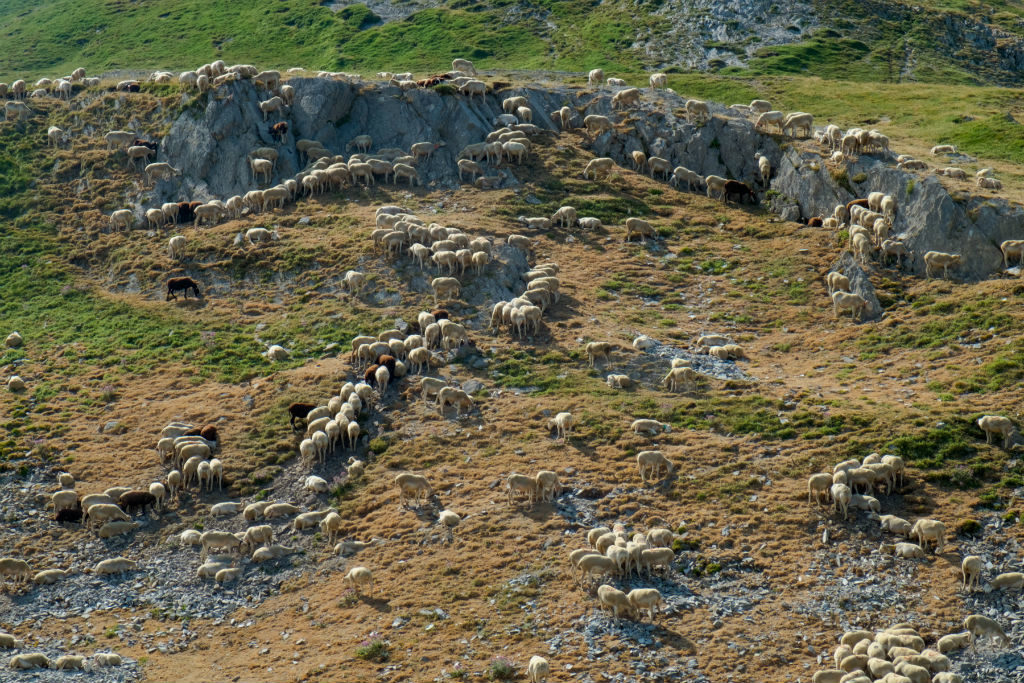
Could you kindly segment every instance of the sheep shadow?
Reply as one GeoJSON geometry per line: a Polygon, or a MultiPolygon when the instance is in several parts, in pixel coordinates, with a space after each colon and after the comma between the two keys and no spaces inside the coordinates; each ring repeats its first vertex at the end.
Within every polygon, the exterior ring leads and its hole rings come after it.
{"type": "Polygon", "coordinates": [[[365,594],[359,594],[357,598],[359,602],[382,613],[389,613],[393,611],[388,601],[384,598],[372,597],[365,594]]]}

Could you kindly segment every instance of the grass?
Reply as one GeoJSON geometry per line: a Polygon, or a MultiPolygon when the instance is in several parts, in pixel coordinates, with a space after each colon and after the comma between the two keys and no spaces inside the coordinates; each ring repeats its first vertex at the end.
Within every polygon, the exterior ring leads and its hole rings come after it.
{"type": "Polygon", "coordinates": [[[390,658],[390,652],[388,642],[379,638],[375,638],[368,641],[364,641],[355,651],[356,656],[364,660],[382,663],[386,661],[390,658]]]}

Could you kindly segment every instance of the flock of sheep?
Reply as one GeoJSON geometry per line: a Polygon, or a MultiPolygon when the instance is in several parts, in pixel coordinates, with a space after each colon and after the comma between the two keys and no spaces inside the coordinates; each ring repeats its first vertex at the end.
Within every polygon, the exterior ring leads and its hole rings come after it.
{"type": "MultiPolygon", "coordinates": [[[[410,375],[424,375],[408,390],[435,400],[442,415],[453,405],[458,416],[474,409],[470,394],[428,373],[445,363],[442,353],[470,343],[468,329],[443,309],[419,313],[415,334],[392,330],[353,339],[349,361],[361,381],[346,383],[323,403],[294,403],[289,408],[292,426],[306,424],[298,449],[304,467],[323,465],[342,447],[355,451],[362,432],[358,419],[376,405],[382,410],[388,386],[410,375]]],[[[273,147],[256,148],[247,157],[255,190],[221,201],[165,203],[144,212],[150,228],[192,221],[197,225],[283,208],[285,202],[354,184],[374,185],[376,179],[421,183],[416,166],[444,143],[417,142],[407,150],[384,148],[370,155],[374,140],[362,134],[348,143],[358,151],[347,158],[310,139],[295,142],[308,166],[296,176],[271,187],[279,152],[273,147]]],[[[161,432],[155,449],[169,472],[145,490],[119,486],[81,497],[70,474],[61,474],[52,501],[57,522],[82,522],[104,539],[130,533],[139,527],[131,513],[162,510],[193,486],[197,494],[223,488],[224,463],[214,456],[220,445],[216,427],[171,422],[161,432]]],[[[876,634],[865,631],[844,634],[834,656],[837,669],[815,673],[814,683],[958,683],[944,654],[986,636],[1009,642],[997,622],[974,614],[965,621],[966,632],[944,636],[931,651],[911,625],[901,624],[876,634]]],[[[197,576],[223,583],[240,579],[243,550],[255,564],[287,556],[297,549],[276,543],[271,521],[291,518],[293,532],[318,528],[332,544],[343,529],[343,520],[334,508],[304,511],[293,503],[263,500],[246,503],[230,501],[210,505],[211,517],[241,516],[248,526],[244,532],[186,530],[176,537],[181,546],[201,547],[197,576]]],[[[435,304],[459,298],[467,269],[480,275],[496,256],[492,240],[423,220],[401,206],[378,208],[371,237],[375,247],[394,260],[407,255],[421,270],[436,269],[431,285],[435,304]]],[[[808,480],[808,502],[830,502],[846,520],[850,506],[878,516],[883,529],[919,540],[892,546],[899,557],[923,557],[929,544],[942,551],[946,527],[938,520],[920,519],[913,524],[893,515],[883,515],[876,491],[894,492],[906,469],[900,457],[870,455],[862,461],[847,461],[808,480]]],[[[587,577],[625,579],[672,567],[674,532],[663,527],[629,535],[622,524],[589,530],[586,547],[569,553],[570,570],[584,588],[587,577]]],[[[507,97],[493,133],[461,150],[456,167],[479,188],[498,187],[501,175],[488,175],[484,167],[523,162],[533,147],[529,136],[539,132],[525,96],[507,97]]],[[[841,206],[817,224],[849,231],[853,252],[863,264],[877,249],[884,260],[913,257],[901,242],[889,238],[897,208],[894,198],[877,192],[841,206]]],[[[828,126],[815,134],[811,114],[775,112],[767,101],[731,107],[756,116],[756,130],[817,137],[839,162],[848,155],[889,150],[889,138],[877,132],[828,126]]],[[[544,313],[560,299],[559,265],[541,262],[522,274],[523,293],[492,307],[489,330],[506,329],[517,339],[540,333],[544,313]]],[[[294,104],[295,91],[278,72],[217,61],[177,76],[182,87],[205,93],[237,79],[251,79],[270,94],[259,106],[265,120],[294,104]]],[[[631,154],[634,169],[691,189],[703,184],[709,197],[757,200],[753,184],[700,174],[637,150],[631,154]]],[[[30,115],[25,96],[71,98],[75,86],[100,86],[80,68],[64,80],[41,79],[30,94],[24,81],[0,85],[0,97],[12,95],[5,108],[8,121],[30,115]]],[[[627,593],[608,583],[595,590],[600,609],[637,619],[646,611],[652,620],[666,601],[656,588],[635,588],[627,593]]],[[[513,473],[504,480],[508,505],[556,501],[564,489],[555,471],[542,470],[531,476],[513,473]]],[[[471,98],[488,90],[471,63],[457,58],[447,74],[415,82],[410,74],[377,74],[402,89],[447,82],[471,98]]],[[[578,226],[591,231],[603,227],[599,218],[578,216],[574,206],[562,206],[551,216],[518,218],[531,230],[578,226]]],[[[109,149],[122,150],[132,167],[156,154],[159,146],[129,131],[110,131],[104,138],[109,149]]],[[[842,310],[862,317],[868,302],[850,290],[849,278],[833,271],[825,278],[837,318],[842,310]]],[[[67,573],[56,568],[35,572],[21,559],[0,557],[0,578],[43,585],[61,580],[67,573]]],[[[429,501],[436,493],[425,476],[403,471],[393,479],[402,506],[429,501]]],[[[53,662],[40,653],[24,653],[11,659],[11,668],[89,668],[85,657],[67,654],[53,662]]],[[[672,472],[674,464],[659,450],[638,452],[637,465],[644,485],[672,472]]],[[[745,359],[744,349],[724,337],[708,334],[697,341],[702,351],[723,360],[745,359]]],[[[689,362],[676,358],[662,383],[672,392],[695,387],[698,375],[689,362]]],[[[986,415],[977,422],[990,440],[1000,434],[1009,448],[1015,428],[1007,418],[986,415]]],[[[929,252],[923,256],[928,274],[958,266],[960,255],[929,252]]],[[[357,565],[343,579],[357,592],[374,589],[372,570],[357,565]]],[[[117,556],[99,562],[91,571],[103,575],[135,570],[136,562],[117,556]]],[[[658,237],[654,226],[638,217],[625,220],[625,239],[658,237]]],[[[617,345],[598,341],[584,346],[590,366],[609,360],[617,345]]],[[[182,171],[163,161],[143,167],[150,183],[182,175],[182,171]]],[[[962,565],[964,588],[979,583],[983,558],[967,556],[962,565]]],[[[576,422],[570,412],[559,412],[547,425],[566,441],[576,422]]],[[[276,231],[253,227],[235,239],[252,245],[281,238],[276,231]]],[[[623,88],[612,97],[613,111],[637,104],[643,93],[637,88],[623,88]]],[[[589,114],[581,123],[594,136],[616,128],[610,117],[589,114]]],[[[591,159],[582,176],[597,179],[616,168],[614,159],[591,159]]],[[[110,214],[110,230],[132,229],[136,214],[127,208],[110,214]]],[[[657,435],[670,428],[657,420],[637,419],[630,426],[635,433],[657,435]]],[[[708,103],[691,99],[684,105],[690,122],[710,119],[708,103]]],[[[550,673],[547,660],[534,656],[526,669],[530,680],[539,683],[550,673]]],[[[317,496],[329,494],[328,481],[309,472],[303,488],[317,496]]],[[[168,284],[168,299],[180,291],[200,293],[192,278],[174,278],[168,284]]],[[[993,587],[1021,589],[1024,573],[1006,573],[994,578],[993,587]]],[[[358,294],[367,282],[364,273],[349,270],[343,281],[350,294],[358,294]]],[[[436,513],[450,540],[461,517],[447,508],[436,513]]],[[[1003,242],[1004,263],[1024,256],[1024,239],[1003,242]]],[[[173,235],[167,246],[172,261],[186,258],[185,236],[173,235]]],[[[550,115],[564,131],[574,127],[574,113],[566,106],[550,115]]],[[[348,478],[363,477],[367,461],[351,456],[344,467],[348,478]]],[[[758,155],[759,182],[767,187],[773,169],[767,157],[758,155]]],[[[637,384],[627,374],[608,374],[608,386],[624,389],[637,384]]],[[[530,255],[532,244],[525,235],[510,235],[505,243],[530,255]]],[[[977,175],[979,188],[1000,188],[988,168],[977,175]]],[[[121,659],[113,653],[96,653],[94,665],[117,665],[121,659]]],[[[65,131],[51,126],[47,140],[56,147],[66,140],[65,131]]],[[[271,134],[283,143],[288,134],[287,121],[273,124],[271,134]]],[[[334,550],[345,555],[364,544],[343,540],[334,550]]],[[[22,642],[0,632],[0,647],[21,648],[22,642]]],[[[899,156],[900,169],[919,170],[923,163],[899,156]]],[[[287,350],[272,345],[266,354],[272,359],[286,358],[287,350]]],[[[652,74],[650,87],[666,88],[665,74],[652,74]]],[[[122,81],[117,91],[139,91],[139,81],[122,81]]],[[[587,76],[591,86],[606,81],[599,68],[587,76]]],[[[156,72],[152,81],[170,83],[174,74],[156,72]]],[[[7,387],[24,391],[24,381],[13,375],[7,387]]],[[[965,179],[961,169],[945,168],[940,174],[965,179]]],[[[12,332],[6,346],[21,346],[21,336],[12,332]]],[[[644,352],[650,339],[640,337],[633,346],[644,352]]],[[[320,72],[319,78],[349,78],[346,74],[320,72]]],[[[626,86],[620,79],[607,78],[608,86],[626,86]]],[[[932,154],[956,153],[939,145],[932,154]]]]}

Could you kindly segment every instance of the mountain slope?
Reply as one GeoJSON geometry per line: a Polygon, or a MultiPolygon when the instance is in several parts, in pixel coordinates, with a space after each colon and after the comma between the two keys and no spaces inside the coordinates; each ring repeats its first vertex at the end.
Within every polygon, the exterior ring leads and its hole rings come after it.
{"type": "Polygon", "coordinates": [[[380,70],[439,71],[455,56],[472,58],[483,68],[584,71],[596,67],[631,72],[647,69],[719,71],[739,77],[788,74],[871,81],[907,81],[1011,84],[1020,83],[1024,56],[1022,5],[1017,2],[978,3],[942,2],[905,4],[891,0],[762,0],[739,3],[717,0],[583,0],[479,3],[473,0],[412,4],[372,2],[383,18],[363,4],[325,6],[311,0],[258,0],[241,4],[209,3],[198,0],[125,1],[61,0],[40,3],[13,0],[0,7],[0,73],[5,78],[54,76],[86,63],[93,72],[153,68],[183,70],[214,59],[275,66],[368,72],[380,70]]]}

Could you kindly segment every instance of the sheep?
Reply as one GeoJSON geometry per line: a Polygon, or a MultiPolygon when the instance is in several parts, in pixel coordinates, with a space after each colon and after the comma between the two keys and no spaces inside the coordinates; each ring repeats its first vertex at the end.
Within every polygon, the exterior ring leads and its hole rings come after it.
{"type": "Polygon", "coordinates": [[[147,491],[135,490],[130,490],[121,494],[118,498],[118,505],[128,513],[130,514],[133,509],[140,509],[145,512],[146,507],[151,507],[155,505],[156,501],[155,497],[147,491]]]}
{"type": "Polygon", "coordinates": [[[691,122],[706,120],[710,118],[710,111],[706,102],[699,100],[691,99],[686,101],[685,106],[687,120],[691,122]]]}
{"type": "Polygon", "coordinates": [[[260,545],[268,545],[273,542],[274,538],[273,528],[269,525],[259,525],[249,527],[242,536],[241,545],[246,547],[246,549],[253,549],[260,545]]]}
{"type": "Polygon", "coordinates": [[[754,125],[756,131],[767,131],[770,124],[778,128],[781,134],[783,131],[783,123],[786,117],[784,113],[776,110],[760,113],[760,115],[754,125]]]}
{"type": "Polygon", "coordinates": [[[609,388],[618,389],[630,389],[636,386],[637,384],[634,380],[627,375],[621,374],[609,374],[606,378],[606,383],[609,388]]]}
{"type": "Polygon", "coordinates": [[[182,176],[182,171],[165,162],[157,162],[146,165],[144,170],[150,184],[152,184],[157,180],[165,180],[175,176],[182,176]]]}
{"type": "Polygon", "coordinates": [[[117,232],[122,226],[125,230],[129,230],[132,228],[134,221],[134,215],[130,210],[126,209],[114,211],[111,215],[109,221],[110,228],[112,232],[117,232]]]}
{"type": "Polygon", "coordinates": [[[716,175],[709,175],[704,178],[704,182],[706,186],[706,195],[710,198],[714,197],[713,193],[718,193],[718,198],[725,202],[725,187],[727,182],[726,179],[716,175]]]}
{"type": "Polygon", "coordinates": [[[404,507],[408,507],[407,500],[411,498],[418,506],[421,495],[425,499],[431,498],[434,494],[432,489],[426,477],[406,472],[402,472],[395,477],[394,481],[396,486],[398,486],[400,491],[400,504],[404,507]]]}
{"type": "Polygon", "coordinates": [[[670,475],[674,465],[659,451],[640,451],[636,457],[637,463],[642,482],[646,484],[653,480],[657,479],[661,474],[663,468],[666,476],[670,475]]]}
{"type": "Polygon", "coordinates": [[[456,415],[461,414],[464,408],[467,414],[472,410],[473,406],[472,398],[463,390],[452,387],[445,386],[437,392],[437,403],[439,407],[439,412],[443,416],[448,405],[452,404],[456,406],[456,415]]]}
{"type": "Polygon", "coordinates": [[[589,133],[596,136],[602,133],[614,130],[614,126],[608,117],[597,115],[589,115],[584,118],[584,125],[589,133]]]}
{"type": "Polygon", "coordinates": [[[827,502],[830,493],[830,489],[833,483],[833,479],[832,475],[825,473],[812,474],[808,481],[808,503],[812,503],[812,496],[814,501],[821,505],[821,498],[824,493],[827,502]]]}
{"type": "Polygon", "coordinates": [[[274,96],[267,100],[258,103],[259,108],[263,113],[264,121],[267,121],[269,113],[278,111],[285,106],[284,100],[278,96],[274,96]]]}
{"type": "Polygon", "coordinates": [[[606,607],[611,609],[615,619],[619,619],[620,611],[624,611],[627,617],[633,616],[633,607],[629,601],[627,595],[623,592],[607,584],[604,584],[598,587],[597,594],[602,611],[606,607]]]}
{"type": "Polygon", "coordinates": [[[94,566],[93,573],[100,575],[115,574],[119,574],[127,571],[131,571],[137,568],[136,562],[127,559],[123,557],[118,557],[101,561],[94,566]]]}
{"type": "Polygon", "coordinates": [[[518,495],[525,495],[528,503],[533,506],[538,494],[538,483],[534,478],[516,473],[511,473],[506,480],[506,492],[508,505],[513,506],[518,495]]]}
{"type": "Polygon", "coordinates": [[[651,435],[655,435],[663,431],[670,431],[670,425],[650,419],[636,419],[631,424],[630,429],[638,434],[642,433],[646,433],[651,435]]]}
{"type": "Polygon", "coordinates": [[[601,554],[588,554],[581,557],[577,563],[577,568],[581,569],[581,581],[585,579],[588,574],[595,574],[599,576],[614,575],[617,571],[617,567],[614,560],[601,554]]]}
{"type": "Polygon", "coordinates": [[[920,545],[925,547],[932,542],[936,544],[935,552],[939,553],[943,550],[945,539],[945,528],[944,524],[936,520],[924,519],[918,519],[914,524],[911,530],[911,536],[916,537],[920,545]]]}
{"type": "Polygon", "coordinates": [[[116,536],[128,533],[138,528],[140,525],[135,522],[113,521],[102,525],[98,531],[99,538],[112,538],[116,536]]]}
{"type": "Polygon", "coordinates": [[[957,154],[959,149],[954,145],[945,144],[943,145],[936,145],[931,148],[931,155],[948,154],[957,154]]]}
{"type": "Polygon", "coordinates": [[[617,108],[621,105],[624,106],[633,105],[639,102],[641,95],[641,91],[637,88],[629,88],[618,91],[612,98],[611,105],[613,109],[617,108]]]}
{"type": "Polygon", "coordinates": [[[900,542],[891,547],[895,556],[907,559],[922,558],[926,556],[923,548],[919,545],[914,543],[900,542]]]}
{"type": "Polygon", "coordinates": [[[649,222],[635,217],[630,217],[625,221],[626,233],[624,240],[628,242],[633,235],[639,235],[643,244],[648,237],[656,239],[656,232],[649,222]]]}
{"type": "Polygon", "coordinates": [[[353,567],[346,575],[343,580],[355,591],[358,596],[361,592],[361,589],[368,587],[371,593],[373,590],[373,577],[371,571],[364,567],[353,567]]]}
{"type": "Polygon", "coordinates": [[[123,521],[127,522],[131,521],[129,516],[117,505],[104,503],[97,503],[85,508],[84,519],[86,519],[86,526],[89,527],[94,523],[101,525],[106,522],[111,521],[123,521]]]}
{"type": "Polygon", "coordinates": [[[992,587],[996,589],[1011,590],[1021,590],[1024,586],[1024,573],[1019,572],[1001,573],[991,581],[992,587]]]}
{"type": "Polygon", "coordinates": [[[563,227],[571,227],[577,223],[578,216],[575,208],[570,206],[561,206],[550,218],[552,224],[556,223],[563,227]]]}
{"type": "Polygon", "coordinates": [[[962,588],[967,591],[971,590],[972,586],[977,587],[980,580],[982,571],[984,567],[984,560],[980,556],[974,555],[970,555],[963,558],[961,566],[962,576],[962,588]]]}
{"type": "Polygon", "coordinates": [[[24,647],[24,643],[10,634],[0,632],[0,648],[7,649],[20,649],[24,647]]]}
{"type": "Polygon", "coordinates": [[[964,626],[971,635],[971,642],[972,648],[976,647],[977,640],[982,637],[988,637],[998,642],[1007,647],[1010,645],[1010,641],[999,624],[993,620],[982,615],[974,614],[967,617],[964,621],[964,626]]]}
{"type": "Polygon", "coordinates": [[[771,170],[771,162],[767,157],[762,155],[758,159],[758,167],[762,183],[764,187],[768,187],[769,185],[771,170]]]}
{"type": "Polygon", "coordinates": [[[782,134],[789,134],[790,130],[795,138],[800,131],[805,131],[807,136],[811,135],[813,120],[813,115],[801,112],[797,112],[791,114],[786,117],[782,125],[782,134]]]}
{"type": "Polygon", "coordinates": [[[548,470],[540,470],[535,477],[537,491],[539,499],[543,502],[553,502],[561,493],[562,487],[555,472],[548,470]]]}
{"type": "Polygon", "coordinates": [[[224,583],[234,581],[240,578],[243,570],[239,567],[231,567],[227,568],[219,569],[214,576],[216,583],[224,583]]]}
{"type": "Polygon", "coordinates": [[[548,421],[548,429],[555,429],[558,438],[561,438],[564,442],[570,436],[574,422],[572,414],[568,412],[560,412],[552,419],[548,421]]]}
{"type": "Polygon", "coordinates": [[[452,298],[458,297],[460,293],[461,285],[457,279],[452,277],[440,277],[432,279],[431,284],[435,305],[441,299],[446,300],[452,298]]]}
{"type": "Polygon", "coordinates": [[[586,179],[592,174],[596,181],[599,172],[606,174],[610,173],[615,165],[614,160],[608,157],[594,158],[587,164],[583,173],[583,178],[586,179]]]}
{"type": "Polygon", "coordinates": [[[828,293],[830,297],[837,291],[846,292],[850,292],[850,282],[848,277],[836,271],[831,271],[826,276],[826,282],[828,293]]]}
{"type": "Polygon", "coordinates": [[[830,493],[834,503],[833,510],[836,512],[842,511],[843,519],[848,519],[848,507],[852,497],[852,491],[849,486],[839,483],[833,484],[830,488],[830,493]]]}
{"type": "Polygon", "coordinates": [[[867,308],[867,302],[864,298],[857,294],[843,291],[836,291],[831,294],[834,312],[834,317],[838,319],[840,311],[850,310],[852,318],[856,320],[861,320],[867,308]]]}
{"type": "Polygon", "coordinates": [[[692,389],[696,388],[697,373],[691,367],[680,367],[676,368],[672,368],[662,381],[662,385],[667,385],[671,392],[675,392],[681,388],[685,389],[688,385],[692,389]]]}
{"type": "Polygon", "coordinates": [[[50,569],[37,572],[32,578],[33,583],[37,585],[51,585],[56,583],[67,576],[68,572],[58,569],[50,569]]]}
{"type": "Polygon", "coordinates": [[[264,508],[263,513],[265,519],[274,519],[278,517],[288,516],[296,514],[299,512],[299,508],[289,503],[274,503],[264,508]]]}
{"type": "Polygon", "coordinates": [[[879,518],[881,529],[889,531],[893,533],[905,536],[909,536],[912,529],[911,523],[897,516],[891,515],[883,515],[879,518]]]}
{"type": "Polygon", "coordinates": [[[638,588],[630,591],[627,595],[629,602],[638,616],[643,610],[647,610],[652,621],[654,621],[658,605],[664,606],[666,603],[658,590],[653,588],[638,588]]]}
{"type": "Polygon", "coordinates": [[[1005,417],[993,415],[987,415],[979,418],[976,423],[986,436],[986,443],[992,444],[996,434],[1003,436],[1004,450],[1009,450],[1014,439],[1016,429],[1012,421],[1005,417]]]}
{"type": "Polygon", "coordinates": [[[62,490],[53,494],[51,497],[55,512],[76,507],[79,502],[79,498],[77,492],[70,490],[62,490]]]}
{"type": "Polygon", "coordinates": [[[598,68],[591,70],[588,74],[588,85],[595,86],[599,86],[605,77],[603,69],[598,68]]]}
{"type": "Polygon", "coordinates": [[[44,653],[28,653],[17,655],[11,658],[9,664],[10,668],[17,670],[21,669],[28,670],[36,668],[49,668],[52,662],[44,653]]]}
{"type": "Polygon", "coordinates": [[[897,268],[901,266],[903,259],[909,260],[913,253],[901,242],[893,240],[885,239],[880,243],[880,254],[883,264],[887,265],[890,256],[895,256],[897,268]]]}
{"type": "Polygon", "coordinates": [[[972,639],[970,631],[965,631],[959,633],[944,635],[937,642],[936,649],[941,653],[945,653],[966,648],[971,644],[972,639]]]}
{"type": "Polygon", "coordinates": [[[941,266],[943,270],[943,279],[948,278],[948,269],[951,267],[956,268],[961,262],[961,255],[957,254],[951,254],[934,251],[929,251],[924,256],[924,260],[926,267],[926,277],[932,277],[932,270],[941,266]]]}

